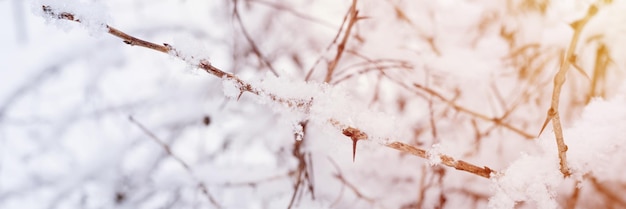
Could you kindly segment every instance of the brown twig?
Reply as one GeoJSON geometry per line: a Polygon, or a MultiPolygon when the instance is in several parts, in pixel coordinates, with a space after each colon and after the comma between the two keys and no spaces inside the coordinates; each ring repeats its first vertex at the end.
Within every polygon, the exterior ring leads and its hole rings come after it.
{"type": "Polygon", "coordinates": [[[585,25],[598,11],[597,6],[591,5],[585,17],[575,22],[571,25],[574,30],[574,33],[560,67],[554,78],[554,85],[550,109],[548,110],[546,119],[540,132],[540,135],[549,121],[552,122],[557,145],[558,147],[558,154],[560,161],[560,172],[566,177],[570,175],[570,171],[567,165],[566,152],[568,148],[564,141],[563,132],[559,112],[559,105],[561,90],[566,79],[566,75],[569,69],[572,60],[575,60],[575,53],[579,39],[585,25]]]}
{"type": "Polygon", "coordinates": [[[349,71],[348,69],[354,68],[358,68],[357,72],[352,72],[337,74],[339,78],[332,82],[331,84],[335,85],[348,79],[352,78],[353,76],[365,74],[369,72],[374,71],[381,72],[389,70],[409,70],[414,68],[410,63],[402,60],[388,59],[372,59],[353,50],[346,50],[346,53],[348,53],[364,60],[363,62],[359,62],[345,67],[346,70],[341,70],[344,72],[349,71]]]}
{"type": "MultiPolygon", "coordinates": [[[[574,188],[574,190],[570,199],[568,199],[566,203],[566,207],[564,208],[571,209],[575,209],[580,196],[581,191],[581,187],[580,187],[577,185],[575,185],[574,188]]],[[[577,184],[580,183],[582,182],[577,182],[577,184]]]]}
{"type": "Polygon", "coordinates": [[[334,177],[338,179],[342,184],[343,185],[347,186],[359,199],[362,199],[373,205],[377,202],[374,199],[367,196],[360,192],[356,186],[348,181],[343,175],[341,172],[340,168],[336,162],[330,158],[328,158],[337,171],[338,172],[334,174],[334,177]]]}
{"type": "Polygon", "coordinates": [[[613,203],[617,204],[622,208],[626,208],[626,199],[624,199],[624,197],[622,193],[615,191],[613,191],[609,188],[608,188],[597,180],[595,177],[591,177],[590,180],[593,185],[596,189],[599,192],[604,195],[607,201],[607,205],[609,203],[613,203]]]}
{"type": "MultiPolygon", "coordinates": [[[[342,22],[335,36],[331,42],[325,49],[323,54],[327,53],[331,48],[338,40],[344,28],[345,23],[346,25],[347,20],[351,13],[351,7],[346,13],[343,18],[342,22]]],[[[305,77],[305,81],[309,81],[312,75],[315,70],[317,65],[321,62],[324,56],[320,55],[309,69],[308,72],[305,77]]]]}
{"type": "Polygon", "coordinates": [[[134,124],[139,128],[163,149],[166,153],[168,155],[181,165],[190,176],[197,184],[197,185],[209,201],[211,203],[218,208],[222,208],[217,201],[209,192],[207,186],[194,175],[192,170],[190,166],[183,160],[178,156],[173,153],[169,145],[165,143],[160,139],[151,131],[139,122],[135,120],[132,116],[129,116],[129,121],[134,124]]]}
{"type": "Polygon", "coordinates": [[[423,208],[424,200],[426,196],[426,191],[427,187],[426,178],[428,169],[427,169],[426,165],[422,165],[422,172],[420,177],[419,186],[420,190],[416,201],[415,204],[416,207],[411,207],[414,208],[423,208]]]}
{"type": "MultiPolygon", "coordinates": [[[[430,126],[431,128],[431,132],[433,139],[433,143],[439,143],[439,139],[440,140],[438,136],[437,126],[435,121],[435,117],[433,101],[433,95],[430,95],[428,99],[429,119],[430,126]]],[[[430,71],[426,71],[427,75],[426,74],[425,79],[426,87],[429,85],[430,71]]]]}
{"type": "MultiPolygon", "coordinates": [[[[420,38],[425,42],[426,42],[434,54],[441,57],[441,50],[437,46],[435,38],[437,36],[434,34],[425,34],[422,29],[415,24],[406,14],[402,8],[402,7],[393,1],[388,1],[393,7],[397,19],[404,23],[408,24],[412,28],[417,31],[419,39],[420,38]]],[[[434,16],[433,12],[429,10],[428,15],[430,21],[434,22],[434,16]]],[[[432,30],[435,34],[437,30],[433,27],[432,30]]],[[[431,24],[432,26],[437,24],[431,24]]]]}
{"type": "MultiPolygon", "coordinates": [[[[384,72],[381,72],[384,76],[391,80],[392,82],[409,91],[423,98],[428,101],[430,97],[422,94],[421,91],[416,91],[415,87],[422,90],[428,94],[436,97],[446,103],[457,111],[465,113],[482,120],[489,121],[496,125],[510,130],[517,134],[518,134],[527,139],[534,139],[535,136],[527,133],[522,130],[504,122],[504,120],[507,116],[507,113],[500,117],[490,117],[480,113],[471,110],[455,103],[453,99],[448,99],[437,92],[429,88],[427,88],[419,84],[413,83],[413,87],[410,86],[388,75],[384,72]]],[[[510,109],[511,112],[514,109],[510,109]]]]}
{"type": "Polygon", "coordinates": [[[293,208],[296,198],[303,193],[304,189],[304,184],[308,183],[308,189],[313,199],[315,199],[314,192],[313,182],[312,177],[312,169],[308,169],[312,166],[310,165],[311,161],[310,155],[307,155],[306,151],[303,150],[305,139],[306,134],[307,122],[301,122],[300,124],[303,128],[302,132],[303,132],[302,136],[295,136],[296,138],[294,141],[294,146],[292,154],[298,161],[298,166],[296,172],[294,173],[296,181],[293,186],[294,190],[287,209],[293,208]],[[298,137],[303,137],[299,140],[298,137]],[[309,157],[307,162],[307,156],[309,157]]]}
{"type": "Polygon", "coordinates": [[[536,137],[523,131],[522,130],[502,121],[502,117],[489,117],[480,113],[476,112],[464,107],[457,104],[451,100],[446,98],[439,93],[431,89],[415,83],[413,86],[424,91],[430,95],[434,96],[443,101],[456,110],[473,116],[480,119],[493,122],[493,123],[503,127],[512,131],[528,139],[532,139],[536,137]]]}
{"type": "Polygon", "coordinates": [[[345,32],[341,42],[337,45],[337,52],[335,58],[329,63],[326,76],[324,82],[328,83],[331,81],[333,74],[339,62],[340,61],[344,51],[348,40],[351,35],[351,33],[352,29],[359,18],[358,15],[358,11],[356,8],[357,0],[353,0],[352,3],[350,11],[350,15],[346,31],[345,32]]]}
{"type": "MultiPolygon", "coordinates": [[[[492,174],[495,174],[496,172],[488,167],[480,167],[466,162],[461,160],[457,160],[451,157],[446,155],[441,154],[436,157],[439,157],[444,165],[460,170],[468,172],[486,178],[490,178],[492,174]]],[[[401,142],[392,142],[385,145],[388,147],[411,154],[425,159],[429,159],[429,155],[426,150],[421,149],[401,142]]]]}
{"type": "MultiPolygon", "coordinates": [[[[112,27],[107,25],[108,31],[111,34],[122,39],[126,43],[130,45],[143,47],[161,52],[170,54],[195,66],[204,70],[208,73],[222,79],[230,80],[234,82],[241,92],[248,92],[260,96],[266,96],[277,103],[284,104],[290,107],[306,112],[311,105],[311,101],[302,101],[283,98],[265,92],[261,89],[255,88],[249,83],[230,73],[224,71],[210,64],[207,60],[202,59],[198,64],[185,59],[174,47],[168,44],[161,45],[141,40],[120,31],[112,27]]],[[[468,172],[482,177],[489,178],[494,171],[487,167],[479,167],[461,160],[457,160],[446,155],[439,155],[444,165],[468,172]]],[[[384,145],[388,147],[426,159],[430,159],[426,151],[401,142],[392,142],[384,145]]],[[[329,119],[332,124],[343,132],[349,129],[349,137],[358,136],[359,139],[366,139],[367,134],[359,129],[345,125],[333,119],[329,119]]],[[[52,9],[48,6],[43,6],[43,10],[49,15],[56,18],[79,22],[79,20],[74,19],[73,14],[64,12],[60,13],[54,13],[52,9]]]]}
{"type": "Polygon", "coordinates": [[[283,11],[301,19],[316,23],[332,29],[334,29],[334,25],[324,20],[318,18],[312,17],[306,14],[300,12],[292,8],[279,3],[265,0],[247,0],[247,1],[256,3],[270,7],[280,11],[283,11]]]}
{"type": "Polygon", "coordinates": [[[287,176],[295,174],[295,171],[290,171],[285,174],[277,175],[268,177],[261,179],[248,181],[232,182],[227,182],[219,184],[216,186],[227,187],[255,187],[260,184],[262,183],[266,183],[274,181],[277,181],[287,177],[287,176]]]}
{"type": "Polygon", "coordinates": [[[263,64],[268,67],[271,72],[276,76],[278,76],[277,72],[269,60],[263,54],[245,27],[242,20],[238,10],[238,0],[234,0],[233,13],[234,16],[237,22],[240,27],[245,38],[248,43],[250,44],[252,51],[263,64]]]}
{"type": "Polygon", "coordinates": [[[598,47],[596,51],[595,66],[593,73],[593,79],[591,79],[591,87],[588,95],[586,99],[586,103],[590,102],[592,98],[597,96],[604,97],[606,96],[606,89],[601,87],[600,86],[602,82],[606,82],[607,74],[607,69],[611,63],[611,59],[606,45],[601,43],[598,47]]]}

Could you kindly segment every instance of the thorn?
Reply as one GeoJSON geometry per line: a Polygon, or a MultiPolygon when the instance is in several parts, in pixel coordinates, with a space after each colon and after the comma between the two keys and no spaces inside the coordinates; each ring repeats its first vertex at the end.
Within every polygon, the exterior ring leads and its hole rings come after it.
{"type": "Polygon", "coordinates": [[[358,140],[365,139],[369,138],[367,136],[367,135],[358,129],[350,127],[343,129],[343,134],[351,139],[353,143],[353,162],[355,161],[356,149],[357,144],[358,140]]]}
{"type": "Polygon", "coordinates": [[[555,112],[553,108],[550,108],[548,111],[548,113],[546,119],[543,124],[541,129],[538,135],[538,137],[541,135],[548,123],[554,116],[555,114],[555,112]]]}
{"type": "Polygon", "coordinates": [[[244,92],[240,89],[240,92],[237,97],[237,101],[239,101],[244,92]]]}
{"type": "Polygon", "coordinates": [[[544,122],[540,131],[538,135],[538,137],[541,135],[547,125],[551,118],[549,115],[544,122]]]}
{"type": "Polygon", "coordinates": [[[571,23],[570,22],[570,27],[575,30],[577,30],[580,25],[581,25],[581,21],[580,20],[576,20],[578,21],[575,21],[571,23]]]}
{"type": "Polygon", "coordinates": [[[352,138],[353,144],[353,162],[355,162],[356,147],[358,139],[354,138],[352,138]]]}
{"type": "Polygon", "coordinates": [[[577,57],[576,55],[572,55],[568,60],[576,70],[580,73],[589,81],[591,81],[591,79],[589,75],[577,64],[577,57]]]}

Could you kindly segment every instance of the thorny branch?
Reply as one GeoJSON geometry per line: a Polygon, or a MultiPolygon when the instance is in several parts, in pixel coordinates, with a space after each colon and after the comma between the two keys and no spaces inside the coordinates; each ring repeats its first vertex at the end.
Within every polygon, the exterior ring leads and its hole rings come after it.
{"type": "Polygon", "coordinates": [[[584,27],[587,23],[598,11],[597,5],[591,5],[585,17],[575,22],[571,25],[574,30],[573,36],[571,40],[565,56],[559,69],[554,78],[554,85],[552,99],[550,108],[547,113],[547,117],[539,134],[541,134],[549,121],[552,122],[557,145],[558,147],[558,153],[560,161],[560,172],[566,177],[570,175],[570,171],[567,165],[566,152],[568,148],[564,141],[563,133],[558,108],[562,86],[566,79],[566,75],[572,62],[570,61],[575,60],[574,50],[575,51],[581,34],[584,27]]]}
{"type": "MultiPolygon", "coordinates": [[[[198,64],[185,59],[173,46],[165,43],[161,45],[142,40],[127,34],[108,25],[106,25],[109,33],[117,37],[122,39],[124,43],[134,46],[138,46],[173,55],[178,58],[206,71],[206,72],[219,78],[233,81],[238,87],[241,92],[248,92],[260,96],[266,96],[274,101],[305,112],[311,104],[310,102],[295,101],[286,98],[282,98],[272,94],[265,92],[261,89],[255,88],[250,84],[236,76],[211,65],[206,59],[202,59],[198,64]]],[[[486,178],[490,178],[491,174],[497,172],[487,167],[480,167],[461,160],[457,160],[449,156],[440,154],[434,157],[439,157],[444,165],[460,170],[468,172],[486,178]]],[[[426,159],[431,158],[426,150],[422,149],[400,142],[391,142],[384,145],[390,148],[417,156],[426,159]]],[[[368,138],[366,133],[357,128],[351,127],[341,123],[333,119],[328,119],[335,127],[340,129],[342,133],[352,139],[356,136],[359,140],[368,138]]],[[[82,22],[75,18],[73,14],[65,12],[57,13],[49,6],[44,5],[42,8],[44,12],[52,17],[59,19],[63,19],[78,22],[82,22]]]]}

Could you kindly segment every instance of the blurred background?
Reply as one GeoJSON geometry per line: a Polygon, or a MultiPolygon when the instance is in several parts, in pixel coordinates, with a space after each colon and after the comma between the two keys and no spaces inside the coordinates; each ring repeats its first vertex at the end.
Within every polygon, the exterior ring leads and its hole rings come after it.
{"type": "MultiPolygon", "coordinates": [[[[258,96],[245,93],[239,99],[224,97],[222,81],[171,56],[143,48],[130,46],[108,34],[95,32],[76,23],[42,17],[41,5],[50,1],[0,0],[0,115],[0,208],[485,208],[493,190],[489,179],[437,165],[431,166],[428,161],[387,148],[376,142],[364,141],[358,143],[356,160],[352,163],[352,141],[328,124],[296,121],[293,113],[281,111],[259,101],[258,96]],[[301,125],[304,131],[301,137],[293,128],[301,125]]],[[[258,81],[270,75],[296,81],[328,84],[346,89],[356,103],[365,104],[374,112],[382,112],[395,118],[398,138],[393,140],[440,152],[477,165],[502,170],[524,153],[537,153],[539,149],[534,140],[543,125],[552,95],[553,79],[576,30],[580,32],[576,54],[561,96],[561,116],[565,127],[578,117],[583,107],[596,97],[609,98],[616,94],[624,77],[626,18],[624,1],[476,0],[453,1],[401,0],[297,0],[114,0],[106,1],[81,1],[101,5],[81,10],[85,18],[105,19],[108,24],[136,37],[156,43],[169,43],[205,56],[215,66],[249,81],[258,81]],[[573,23],[585,17],[591,4],[598,6],[598,13],[578,30],[573,23]],[[355,3],[358,17],[349,11],[355,3]]],[[[581,190],[572,179],[557,190],[556,199],[564,208],[626,208],[625,184],[590,182],[581,190]]],[[[533,204],[521,202],[519,208],[534,208],[533,204]]],[[[76,3],[69,1],[54,1],[58,5],[76,3]]],[[[337,110],[352,108],[338,103],[337,110]]]]}

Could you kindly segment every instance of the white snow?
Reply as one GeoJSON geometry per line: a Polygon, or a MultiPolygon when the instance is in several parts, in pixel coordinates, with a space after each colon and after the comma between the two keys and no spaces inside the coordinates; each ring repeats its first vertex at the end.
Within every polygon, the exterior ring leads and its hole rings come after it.
{"type": "Polygon", "coordinates": [[[234,80],[224,77],[223,79],[222,77],[222,87],[224,95],[225,96],[232,99],[236,99],[243,93],[240,88],[241,88],[239,84],[234,80]]]}
{"type": "Polygon", "coordinates": [[[107,7],[103,4],[97,1],[78,0],[69,2],[65,0],[37,0],[32,2],[31,1],[32,10],[35,14],[42,15],[48,23],[52,23],[58,27],[66,31],[79,25],[87,30],[91,35],[98,36],[107,32],[108,30],[106,26],[111,20],[107,7]],[[75,20],[79,20],[81,24],[66,20],[62,20],[57,17],[52,16],[48,13],[43,11],[42,5],[48,6],[50,8],[50,12],[57,15],[64,13],[68,13],[73,15],[75,20]]]}
{"type": "MultiPolygon", "coordinates": [[[[564,135],[568,149],[567,154],[568,158],[567,163],[572,172],[572,177],[580,181],[584,180],[584,176],[589,174],[602,182],[625,182],[626,178],[623,174],[626,170],[622,165],[626,163],[626,142],[623,138],[623,130],[626,130],[626,95],[623,90],[618,96],[607,101],[600,99],[593,100],[585,109],[580,119],[575,122],[573,126],[564,130],[564,135]]],[[[490,208],[513,208],[516,202],[531,201],[536,204],[538,208],[557,208],[556,195],[556,189],[564,180],[559,170],[559,160],[557,156],[557,150],[552,133],[545,133],[538,142],[543,148],[543,154],[533,156],[525,155],[511,164],[502,174],[493,178],[495,185],[495,196],[490,199],[490,208]]]]}
{"type": "Polygon", "coordinates": [[[173,42],[169,43],[176,51],[170,51],[170,54],[180,58],[186,62],[192,67],[198,66],[202,60],[209,62],[208,55],[208,49],[207,45],[203,40],[195,38],[190,35],[178,35],[173,38],[173,42]]]}

